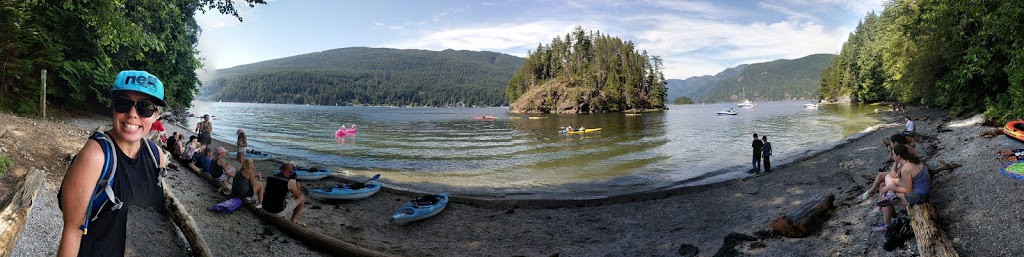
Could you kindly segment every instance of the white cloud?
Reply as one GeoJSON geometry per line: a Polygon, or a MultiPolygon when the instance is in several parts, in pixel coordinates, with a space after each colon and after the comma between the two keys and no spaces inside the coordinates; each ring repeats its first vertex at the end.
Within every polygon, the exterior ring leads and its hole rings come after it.
{"type": "Polygon", "coordinates": [[[647,20],[652,26],[635,34],[638,48],[645,49],[651,54],[665,56],[666,64],[665,75],[671,78],[686,78],[690,76],[712,74],[722,70],[717,67],[732,67],[739,64],[779,59],[790,59],[818,53],[837,53],[848,32],[846,28],[828,31],[819,24],[792,20],[773,23],[754,23],[746,24],[696,19],[678,16],[662,15],[660,16],[634,18],[634,20],[647,20]],[[708,67],[716,67],[717,71],[707,72],[708,67]],[[683,69],[671,65],[684,65],[683,69]]]}
{"type": "Polygon", "coordinates": [[[440,50],[447,49],[470,50],[500,50],[506,53],[524,56],[527,49],[533,49],[539,44],[549,44],[553,37],[569,33],[577,23],[561,21],[536,21],[527,23],[511,23],[488,26],[480,26],[453,28],[436,31],[428,31],[418,37],[394,43],[385,44],[384,47],[388,47],[408,49],[419,49],[440,50]]]}
{"type": "Polygon", "coordinates": [[[701,14],[702,16],[709,17],[724,18],[730,16],[734,16],[729,12],[706,2],[687,1],[657,0],[652,2],[654,5],[671,10],[701,14]]]}
{"type": "Polygon", "coordinates": [[[786,7],[779,5],[772,4],[764,2],[759,3],[761,8],[767,9],[773,11],[778,12],[786,16],[790,19],[801,20],[808,20],[817,22],[821,22],[818,18],[811,15],[796,11],[786,7]]]}
{"type": "Polygon", "coordinates": [[[402,30],[406,27],[399,25],[389,25],[379,22],[374,22],[374,27],[377,28],[383,28],[391,30],[402,30]]]}

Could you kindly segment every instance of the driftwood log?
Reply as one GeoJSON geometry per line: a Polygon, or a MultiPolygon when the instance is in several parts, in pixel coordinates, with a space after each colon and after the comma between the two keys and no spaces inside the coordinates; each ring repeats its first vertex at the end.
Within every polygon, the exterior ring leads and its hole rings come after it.
{"type": "MultiPolygon", "coordinates": [[[[250,203],[243,201],[244,206],[261,219],[274,225],[281,230],[307,245],[336,256],[369,256],[374,257],[387,256],[391,255],[364,248],[323,234],[313,230],[291,223],[289,219],[276,217],[265,211],[257,208],[250,203]]],[[[216,187],[221,187],[220,182],[191,163],[183,164],[183,165],[200,177],[206,180],[216,187]]]]}
{"type": "Polygon", "coordinates": [[[806,237],[815,232],[828,218],[828,213],[833,207],[832,203],[835,197],[832,193],[822,193],[812,197],[796,209],[783,216],[778,218],[769,225],[775,232],[781,235],[792,238],[799,238],[806,237]]]}
{"type": "Polygon", "coordinates": [[[13,250],[18,237],[30,212],[35,197],[42,186],[45,178],[45,172],[38,169],[34,169],[26,175],[25,178],[16,185],[15,190],[0,212],[0,243],[0,256],[10,256],[13,250]]]}
{"type": "Polygon", "coordinates": [[[174,195],[172,190],[168,188],[163,178],[161,178],[163,186],[164,199],[164,205],[169,214],[169,216],[181,230],[189,244],[193,256],[213,257],[212,253],[200,230],[191,216],[180,202],[174,195]]]}
{"type": "Polygon", "coordinates": [[[957,168],[961,167],[963,165],[956,163],[948,163],[944,161],[940,160],[939,159],[940,167],[933,169],[929,171],[930,175],[934,176],[936,174],[943,171],[956,169],[957,168]]]}
{"type": "Polygon", "coordinates": [[[921,257],[953,257],[958,256],[951,243],[942,231],[938,229],[934,221],[936,217],[934,206],[930,203],[914,204],[907,209],[911,217],[911,225],[917,240],[918,250],[921,257]]]}

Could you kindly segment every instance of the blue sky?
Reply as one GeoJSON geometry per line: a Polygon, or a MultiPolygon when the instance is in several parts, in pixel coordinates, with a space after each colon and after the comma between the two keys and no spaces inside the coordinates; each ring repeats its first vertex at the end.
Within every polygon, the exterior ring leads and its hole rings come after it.
{"type": "Polygon", "coordinates": [[[710,75],[741,64],[796,58],[818,53],[838,53],[843,42],[868,11],[882,11],[882,0],[651,1],[557,0],[412,1],[269,0],[267,5],[239,8],[245,22],[214,12],[196,15],[202,30],[199,48],[207,71],[307,53],[347,47],[381,47],[405,49],[494,51],[524,57],[539,44],[549,44],[554,37],[567,35],[577,25],[634,42],[637,47],[664,59],[666,78],[683,79],[693,76],[710,75]]]}

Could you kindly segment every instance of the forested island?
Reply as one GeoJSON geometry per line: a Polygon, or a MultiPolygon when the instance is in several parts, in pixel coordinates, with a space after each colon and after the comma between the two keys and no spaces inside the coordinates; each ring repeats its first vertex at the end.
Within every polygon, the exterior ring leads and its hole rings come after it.
{"type": "Polygon", "coordinates": [[[1024,110],[1024,30],[1020,29],[1024,7],[1023,1],[892,1],[880,15],[870,12],[849,36],[836,60],[823,72],[819,94],[823,100],[869,102],[888,100],[948,108],[953,114],[984,111],[986,116],[999,119],[1020,118],[1024,110]]]}
{"type": "Polygon", "coordinates": [[[453,107],[472,106],[482,107],[508,105],[502,96],[505,85],[515,70],[523,64],[523,58],[494,52],[482,51],[449,50],[439,51],[352,47],[305,54],[217,70],[214,80],[206,81],[199,95],[201,100],[216,101],[327,105],[375,105],[453,107]]]}
{"type": "Polygon", "coordinates": [[[649,56],[645,51],[638,51],[632,42],[598,32],[586,31],[581,27],[576,27],[574,31],[562,37],[555,37],[549,45],[539,45],[535,51],[531,51],[520,69],[513,75],[506,88],[505,97],[510,103],[510,113],[589,113],[618,112],[632,110],[661,110],[665,108],[666,90],[666,81],[662,72],[662,59],[657,56],[649,56]]]}

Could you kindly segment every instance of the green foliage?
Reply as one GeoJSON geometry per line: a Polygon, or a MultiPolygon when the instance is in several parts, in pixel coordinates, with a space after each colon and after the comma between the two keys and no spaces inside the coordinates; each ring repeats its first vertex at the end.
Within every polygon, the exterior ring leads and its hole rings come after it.
{"type": "Polygon", "coordinates": [[[836,56],[829,54],[816,54],[793,60],[777,60],[769,62],[750,64],[735,76],[720,79],[704,98],[703,102],[737,101],[750,100],[758,101],[771,100],[816,99],[822,70],[833,62],[836,56]]]}
{"type": "Polygon", "coordinates": [[[13,164],[12,158],[6,155],[0,155],[0,175],[2,175],[8,171],[9,171],[9,169],[13,164]]]}
{"type": "Polygon", "coordinates": [[[219,101],[308,104],[327,105],[359,105],[476,106],[496,106],[508,104],[503,97],[504,87],[513,73],[522,64],[523,58],[492,52],[461,51],[449,50],[440,51],[408,50],[357,47],[337,49],[250,64],[217,71],[215,78],[207,82],[200,90],[200,98],[208,100],[219,101]]]}
{"type": "Polygon", "coordinates": [[[648,56],[646,51],[638,51],[632,42],[624,41],[617,37],[602,34],[598,31],[587,31],[578,26],[564,37],[555,37],[549,45],[539,45],[535,51],[530,52],[525,62],[507,83],[505,98],[510,102],[516,102],[532,88],[538,87],[547,81],[565,81],[567,86],[587,88],[579,100],[586,109],[581,112],[612,112],[633,109],[663,109],[667,96],[666,81],[662,72],[663,62],[659,56],[648,56]]]}
{"type": "MultiPolygon", "coordinates": [[[[194,18],[195,12],[216,9],[222,13],[238,16],[231,0],[172,0],[106,1],[44,0],[0,0],[0,54],[0,94],[10,98],[0,108],[34,113],[38,110],[27,110],[25,102],[39,103],[40,70],[47,70],[47,101],[58,108],[88,110],[107,102],[113,79],[119,71],[129,69],[146,70],[161,78],[165,86],[165,98],[171,107],[188,107],[199,83],[194,72],[202,66],[196,56],[199,28],[194,18]]],[[[244,0],[247,5],[264,4],[264,0],[244,0]]]]}
{"type": "Polygon", "coordinates": [[[674,100],[674,104],[679,105],[689,104],[693,104],[695,103],[693,99],[689,98],[690,97],[680,96],[682,97],[678,97],[674,100]]]}
{"type": "Polygon", "coordinates": [[[870,13],[850,36],[834,64],[823,73],[820,92],[823,100],[834,100],[848,97],[855,101],[876,101],[883,100],[920,103],[949,109],[952,114],[983,112],[990,117],[998,119],[1019,118],[1024,111],[1024,96],[1021,92],[1024,82],[1024,32],[1018,29],[1024,25],[1024,1],[941,1],[937,0],[909,1],[890,1],[880,16],[870,13]]]}

